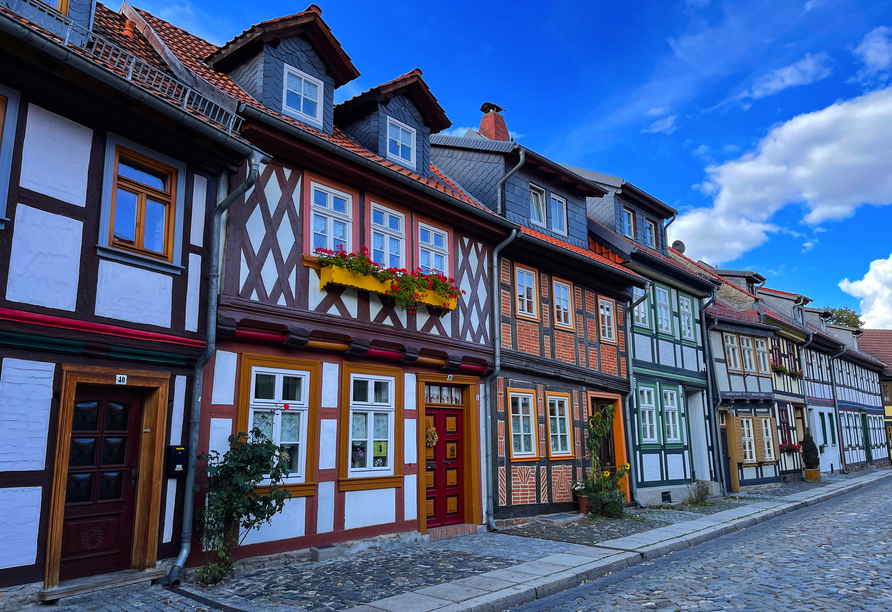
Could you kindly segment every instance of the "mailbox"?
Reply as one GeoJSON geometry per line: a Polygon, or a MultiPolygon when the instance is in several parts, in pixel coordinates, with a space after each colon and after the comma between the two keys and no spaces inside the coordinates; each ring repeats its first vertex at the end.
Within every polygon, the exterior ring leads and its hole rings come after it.
{"type": "Polygon", "coordinates": [[[181,446],[168,446],[168,478],[181,478],[185,477],[187,471],[188,457],[188,451],[187,447],[181,446]]]}

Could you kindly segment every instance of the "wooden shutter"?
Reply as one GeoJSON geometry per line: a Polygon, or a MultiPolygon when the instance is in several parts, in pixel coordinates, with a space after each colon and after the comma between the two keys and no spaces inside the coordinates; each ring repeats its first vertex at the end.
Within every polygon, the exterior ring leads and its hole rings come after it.
{"type": "Polygon", "coordinates": [[[780,461],[779,441],[778,430],[778,426],[775,418],[771,418],[772,438],[774,447],[774,451],[775,461],[780,461]]]}
{"type": "Polygon", "coordinates": [[[741,463],[745,462],[745,455],[742,438],[743,429],[740,417],[734,415],[733,420],[735,430],[734,435],[734,441],[736,446],[737,456],[737,461],[741,463]]]}
{"type": "Polygon", "coordinates": [[[763,437],[764,433],[762,429],[762,417],[759,415],[754,415],[753,420],[753,427],[752,429],[754,438],[753,442],[755,450],[755,457],[757,462],[761,463],[765,461],[763,437]]]}

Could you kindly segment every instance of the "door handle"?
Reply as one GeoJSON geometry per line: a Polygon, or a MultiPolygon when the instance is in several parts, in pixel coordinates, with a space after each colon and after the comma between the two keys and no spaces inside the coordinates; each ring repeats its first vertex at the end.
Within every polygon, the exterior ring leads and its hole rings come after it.
{"type": "Polygon", "coordinates": [[[136,484],[136,480],[139,474],[139,470],[136,463],[133,463],[131,469],[131,473],[130,486],[135,488],[136,484]]]}

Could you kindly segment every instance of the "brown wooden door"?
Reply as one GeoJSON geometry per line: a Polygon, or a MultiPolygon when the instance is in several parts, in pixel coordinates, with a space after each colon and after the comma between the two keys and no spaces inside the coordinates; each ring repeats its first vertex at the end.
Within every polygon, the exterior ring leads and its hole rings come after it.
{"type": "Polygon", "coordinates": [[[79,387],[75,398],[66,491],[60,574],[61,580],[116,571],[130,568],[137,481],[142,404],[137,393],[112,388],[92,387],[79,387]]]}
{"type": "MultiPolygon", "coordinates": [[[[614,440],[612,431],[603,439],[599,452],[599,461],[603,469],[616,470],[616,456],[614,440]]],[[[616,406],[614,402],[603,400],[596,398],[591,398],[591,409],[590,416],[602,411],[606,406],[611,405],[616,406]]],[[[614,423],[622,417],[616,410],[614,413],[614,423]]]]}
{"type": "Polygon", "coordinates": [[[432,527],[455,524],[463,522],[463,468],[462,461],[463,411],[455,408],[428,408],[425,413],[425,429],[432,427],[436,429],[438,440],[433,448],[425,446],[426,476],[426,504],[427,526],[432,527]]]}

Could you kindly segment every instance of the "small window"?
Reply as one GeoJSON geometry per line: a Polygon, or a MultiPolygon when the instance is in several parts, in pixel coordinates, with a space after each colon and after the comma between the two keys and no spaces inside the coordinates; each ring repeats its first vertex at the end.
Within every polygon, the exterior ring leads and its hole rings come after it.
{"type": "Polygon", "coordinates": [[[535,398],[533,394],[510,393],[510,422],[512,442],[512,457],[537,457],[537,447],[536,442],[537,438],[535,416],[535,398]]]}
{"type": "Polygon", "coordinates": [[[69,0],[39,0],[44,4],[64,15],[67,15],[69,0]]]}
{"type": "Polygon", "coordinates": [[[614,313],[614,303],[608,300],[603,299],[599,299],[599,312],[601,337],[601,341],[616,342],[616,323],[614,313]]]}
{"type": "Polygon", "coordinates": [[[770,373],[770,364],[769,355],[767,347],[767,343],[765,339],[756,339],[755,343],[757,360],[759,373],[770,373]]]}
{"type": "Polygon", "coordinates": [[[682,336],[684,340],[695,341],[696,337],[693,314],[692,299],[688,297],[679,297],[680,315],[680,321],[682,336]]]}
{"type": "Polygon", "coordinates": [[[769,418],[761,418],[762,438],[764,457],[765,461],[775,461],[775,453],[772,430],[772,420],[769,418]]]}
{"type": "Polygon", "coordinates": [[[670,297],[670,293],[668,289],[656,287],[656,295],[658,322],[658,328],[659,332],[670,334],[672,333],[671,314],[670,297]]]}
{"type": "MultiPolygon", "coordinates": [[[[650,328],[649,321],[649,308],[648,299],[644,299],[634,308],[634,323],[638,326],[648,328],[650,328]]],[[[635,301],[644,296],[645,292],[644,289],[636,287],[633,290],[633,296],[635,301]]]]}
{"type": "Polygon", "coordinates": [[[405,261],[405,216],[401,213],[392,210],[379,204],[373,203],[371,217],[371,235],[372,241],[371,253],[373,261],[384,267],[400,269],[407,267],[405,261]]]}
{"type": "Polygon", "coordinates": [[[536,283],[536,273],[516,266],[516,303],[517,313],[533,317],[537,317],[538,313],[536,283]]]}
{"type": "Polygon", "coordinates": [[[350,454],[349,475],[376,473],[393,474],[394,444],[395,378],[389,377],[354,374],[351,376],[350,399],[350,454]]]}
{"type": "Polygon", "coordinates": [[[567,234],[567,212],[565,200],[552,194],[549,200],[549,218],[552,231],[563,234],[567,234]]]}
{"type": "Polygon", "coordinates": [[[291,66],[285,65],[284,97],[283,108],[286,113],[304,119],[309,119],[316,123],[322,124],[322,114],[324,85],[322,81],[302,72],[291,66]]]}
{"type": "Polygon", "coordinates": [[[568,455],[572,454],[572,449],[570,435],[571,428],[569,407],[567,398],[563,396],[552,396],[548,395],[550,449],[552,456],[559,455],[568,455]]]}
{"type": "Polygon", "coordinates": [[[545,193],[545,191],[532,185],[530,187],[530,219],[532,224],[538,225],[544,227],[546,226],[545,193]]]}
{"type": "Polygon", "coordinates": [[[572,289],[570,285],[559,281],[554,281],[554,307],[555,325],[563,327],[573,328],[573,317],[572,319],[573,304],[572,289]]]}
{"type": "Polygon", "coordinates": [[[649,387],[641,387],[639,390],[639,409],[641,421],[641,437],[642,443],[658,443],[656,423],[656,407],[654,399],[654,389],[649,387]]]}
{"type": "Polygon", "coordinates": [[[753,434],[753,422],[751,418],[740,418],[742,443],[744,453],[743,462],[746,463],[755,463],[756,461],[755,444],[753,434]]]}
{"type": "Polygon", "coordinates": [[[738,345],[737,336],[733,334],[723,334],[725,350],[725,356],[728,369],[733,370],[740,370],[740,357],[738,345]]]}
{"type": "Polygon", "coordinates": [[[313,245],[314,250],[319,248],[331,250],[342,249],[346,251],[351,251],[353,205],[351,196],[314,183],[311,184],[313,245]]]}
{"type": "Polygon", "coordinates": [[[448,235],[446,231],[425,224],[419,223],[419,266],[427,273],[437,272],[447,276],[449,272],[449,258],[448,235]]]}
{"type": "Polygon", "coordinates": [[[884,403],[892,403],[892,385],[889,383],[882,383],[882,394],[884,403]]]}
{"type": "Polygon", "coordinates": [[[656,247],[656,225],[653,221],[647,220],[645,224],[644,236],[645,244],[652,247],[656,247]]]}
{"type": "Polygon", "coordinates": [[[173,168],[141,154],[118,146],[115,153],[110,225],[110,243],[112,247],[171,262],[173,251],[177,171],[173,168]]]}
{"type": "Polygon", "coordinates": [[[415,140],[416,136],[416,130],[407,125],[388,117],[388,134],[387,157],[392,160],[414,168],[416,164],[415,140]]]}
{"type": "Polygon", "coordinates": [[[666,442],[673,442],[677,443],[681,442],[679,419],[678,394],[676,390],[672,389],[664,389],[662,393],[663,397],[663,409],[666,437],[666,442]]]}
{"type": "Polygon", "coordinates": [[[635,229],[634,212],[626,208],[621,208],[621,233],[628,238],[635,240],[635,229]]]}
{"type": "Polygon", "coordinates": [[[270,368],[253,367],[249,405],[248,431],[258,428],[266,438],[278,445],[284,446],[288,454],[287,465],[291,473],[289,477],[302,482],[305,474],[309,387],[309,372],[270,368]]]}
{"type": "Polygon", "coordinates": [[[752,339],[747,336],[740,336],[740,347],[742,355],[743,367],[748,371],[756,371],[756,367],[752,339]]]}

